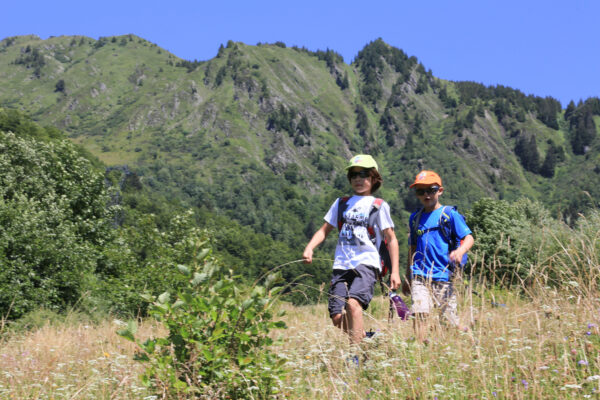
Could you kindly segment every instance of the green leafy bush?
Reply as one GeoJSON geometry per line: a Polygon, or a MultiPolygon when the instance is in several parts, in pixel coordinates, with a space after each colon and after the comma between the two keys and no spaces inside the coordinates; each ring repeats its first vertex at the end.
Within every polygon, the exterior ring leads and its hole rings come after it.
{"type": "Polygon", "coordinates": [[[157,297],[145,296],[152,303],[148,313],[166,326],[169,332],[167,337],[149,339],[142,343],[135,338],[136,324],[130,321],[127,328],[117,332],[123,337],[137,343],[140,349],[137,359],[149,364],[141,380],[164,398],[271,398],[278,392],[279,380],[283,373],[283,361],[269,349],[274,342],[268,333],[275,328],[286,328],[283,321],[274,321],[274,304],[282,287],[274,287],[280,276],[274,274],[267,277],[264,286],[255,285],[246,293],[239,289],[236,276],[226,270],[211,256],[206,241],[198,243],[195,267],[191,268],[180,264],[177,268],[180,274],[188,279],[188,284],[174,296],[166,292],[157,297]]]}
{"type": "Polygon", "coordinates": [[[102,174],[94,169],[88,160],[80,156],[74,145],[66,141],[39,141],[30,137],[19,138],[13,134],[0,131],[0,266],[0,309],[7,318],[18,317],[40,306],[53,310],[63,310],[79,301],[102,256],[101,246],[111,239],[111,212],[107,206],[107,195],[102,174]]]}
{"type": "Polygon", "coordinates": [[[521,199],[513,203],[485,198],[475,202],[471,211],[467,215],[467,223],[474,233],[475,241],[472,251],[471,261],[475,261],[477,265],[471,265],[474,274],[482,274],[490,283],[510,285],[531,282],[537,271],[534,267],[558,252],[560,248],[560,241],[559,237],[563,237],[564,226],[558,221],[551,219],[547,210],[539,203],[526,199],[521,199]]]}
{"type": "Polygon", "coordinates": [[[206,231],[197,227],[192,211],[171,215],[164,227],[160,227],[157,215],[139,213],[128,210],[136,217],[135,225],[122,226],[115,234],[117,239],[106,244],[103,250],[105,255],[103,268],[97,272],[90,301],[97,302],[91,308],[97,308],[123,315],[146,315],[148,302],[143,300],[137,292],[143,291],[144,295],[156,296],[167,290],[174,293],[186,284],[186,278],[178,273],[176,265],[193,263],[196,242],[206,238],[206,231]]]}

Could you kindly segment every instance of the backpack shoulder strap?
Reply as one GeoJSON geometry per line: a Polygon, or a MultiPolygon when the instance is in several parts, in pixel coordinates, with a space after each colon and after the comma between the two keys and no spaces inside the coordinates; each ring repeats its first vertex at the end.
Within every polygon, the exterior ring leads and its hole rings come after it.
{"type": "Polygon", "coordinates": [[[369,215],[367,230],[370,238],[374,241],[375,236],[375,232],[374,228],[376,219],[383,203],[383,199],[381,198],[376,198],[373,203],[370,210],[369,215]]]}
{"type": "Polygon", "coordinates": [[[346,196],[338,199],[338,211],[337,220],[338,230],[341,230],[343,223],[343,213],[346,211],[347,205],[349,198],[350,197],[346,196]]]}
{"type": "Polygon", "coordinates": [[[457,209],[456,206],[444,206],[440,214],[440,218],[439,223],[441,233],[445,240],[451,244],[455,243],[456,239],[453,234],[452,229],[451,223],[452,217],[451,212],[457,209]]]}
{"type": "Polygon", "coordinates": [[[410,227],[411,235],[416,235],[420,221],[422,213],[424,209],[423,207],[416,212],[414,217],[412,221],[412,225],[410,227]]]}

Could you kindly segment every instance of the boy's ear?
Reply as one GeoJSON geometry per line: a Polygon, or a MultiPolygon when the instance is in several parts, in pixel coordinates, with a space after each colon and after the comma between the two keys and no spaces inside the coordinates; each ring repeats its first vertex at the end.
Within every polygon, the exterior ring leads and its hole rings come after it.
{"type": "Polygon", "coordinates": [[[438,191],[439,195],[441,195],[443,193],[444,189],[443,187],[440,187],[438,191]]]}

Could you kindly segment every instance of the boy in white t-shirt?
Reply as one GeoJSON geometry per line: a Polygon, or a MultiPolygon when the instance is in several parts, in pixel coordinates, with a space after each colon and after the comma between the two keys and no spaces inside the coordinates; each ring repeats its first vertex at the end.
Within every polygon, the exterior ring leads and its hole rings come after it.
{"type": "Polygon", "coordinates": [[[385,238],[389,250],[391,262],[391,288],[396,289],[400,284],[398,261],[398,244],[394,231],[394,225],[390,215],[389,205],[383,201],[380,206],[373,224],[374,235],[370,236],[367,229],[375,198],[371,195],[378,190],[382,183],[377,164],[370,155],[355,155],[346,168],[348,178],[354,194],[352,197],[337,199],[332,205],[324,218],[326,222],[314,235],[307,245],[303,253],[304,263],[311,263],[314,249],[323,242],[329,233],[340,223],[340,231],[335,253],[332,278],[329,293],[329,313],[334,325],[348,333],[352,343],[360,343],[364,336],[363,310],[366,310],[373,296],[374,286],[381,271],[381,264],[378,249],[381,242],[385,238]],[[341,211],[341,220],[338,216],[341,211]]]}

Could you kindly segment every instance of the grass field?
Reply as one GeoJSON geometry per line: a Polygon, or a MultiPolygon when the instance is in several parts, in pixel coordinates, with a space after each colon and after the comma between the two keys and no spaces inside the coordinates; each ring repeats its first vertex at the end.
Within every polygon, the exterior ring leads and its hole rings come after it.
{"type": "MultiPolygon", "coordinates": [[[[600,305],[597,296],[583,296],[583,291],[543,289],[528,298],[505,292],[487,292],[481,287],[470,289],[463,285],[460,312],[463,322],[471,322],[471,332],[459,332],[434,323],[427,345],[414,341],[411,321],[387,320],[387,298],[375,297],[367,314],[366,326],[378,333],[373,338],[365,340],[361,349],[349,348],[346,338],[329,323],[325,305],[295,307],[285,304],[288,330],[276,332],[279,339],[277,353],[286,360],[287,377],[281,384],[280,398],[301,399],[313,398],[334,399],[450,399],[465,398],[480,399],[597,398],[600,388],[600,330],[600,305]],[[347,362],[348,356],[361,353],[360,367],[347,362]]],[[[107,321],[90,325],[69,321],[47,325],[27,333],[6,335],[0,346],[0,397],[9,399],[157,399],[145,390],[138,378],[144,366],[133,361],[134,345],[115,334],[120,321],[107,321]]],[[[139,337],[161,334],[160,328],[147,321],[140,326],[139,337]]]]}
{"type": "MultiPolygon", "coordinates": [[[[470,326],[470,331],[459,331],[445,326],[433,317],[426,344],[415,340],[411,321],[388,320],[388,298],[376,295],[365,314],[366,328],[377,332],[373,338],[365,339],[359,348],[350,346],[345,335],[331,325],[325,304],[297,307],[281,302],[287,329],[271,331],[275,341],[272,351],[284,360],[285,376],[278,384],[278,399],[565,399],[600,398],[600,263],[600,235],[595,222],[571,232],[571,241],[563,244],[559,253],[532,267],[526,284],[502,289],[486,284],[482,274],[456,282],[461,323],[470,326]],[[351,355],[360,355],[359,366],[348,360],[351,355]]],[[[116,334],[126,323],[110,318],[91,323],[75,313],[55,319],[41,313],[28,328],[22,320],[10,325],[0,324],[0,399],[159,399],[143,386],[139,378],[145,366],[133,360],[136,349],[134,344],[116,334]]],[[[140,322],[136,338],[142,341],[149,337],[165,337],[166,329],[150,320],[140,322]]],[[[489,268],[473,258],[474,272],[489,268]]]]}

